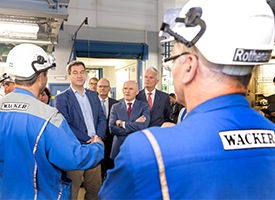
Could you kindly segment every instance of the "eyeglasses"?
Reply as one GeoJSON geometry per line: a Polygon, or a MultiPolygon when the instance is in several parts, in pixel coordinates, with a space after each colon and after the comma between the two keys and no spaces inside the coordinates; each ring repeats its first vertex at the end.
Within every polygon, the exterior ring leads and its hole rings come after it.
{"type": "Polygon", "coordinates": [[[174,60],[183,55],[190,54],[189,52],[186,52],[182,53],[178,55],[173,56],[168,58],[164,58],[162,61],[162,64],[164,68],[165,69],[169,71],[171,71],[172,68],[174,64],[174,60]]]}
{"type": "Polygon", "coordinates": [[[102,88],[104,88],[105,89],[110,87],[106,85],[100,85],[97,87],[102,88]]]}
{"type": "Polygon", "coordinates": [[[91,85],[97,86],[97,83],[88,83],[91,85]]]}

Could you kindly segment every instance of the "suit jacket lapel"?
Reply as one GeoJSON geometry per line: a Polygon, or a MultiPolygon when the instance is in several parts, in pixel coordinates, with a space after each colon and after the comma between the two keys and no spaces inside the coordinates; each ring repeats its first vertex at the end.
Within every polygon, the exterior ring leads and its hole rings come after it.
{"type": "Polygon", "coordinates": [[[89,101],[93,115],[95,129],[96,127],[96,118],[98,117],[96,112],[95,112],[97,109],[93,107],[97,106],[101,106],[101,102],[100,105],[96,105],[98,104],[91,98],[90,93],[87,89],[85,89],[86,95],[89,101]]]}
{"type": "Polygon", "coordinates": [[[142,99],[141,100],[145,102],[147,102],[146,93],[145,95],[145,90],[144,88],[141,92],[141,97],[142,99]]]}
{"type": "Polygon", "coordinates": [[[109,113],[108,111],[109,114],[111,109],[112,104],[111,100],[112,99],[108,98],[108,109],[109,113]]]}
{"type": "Polygon", "coordinates": [[[161,98],[160,98],[158,90],[156,88],[155,96],[153,104],[152,111],[155,109],[156,109],[157,105],[158,105],[161,98]]]}
{"type": "Polygon", "coordinates": [[[130,116],[129,121],[132,121],[132,119],[138,117],[134,115],[139,112],[138,111],[138,110],[140,106],[139,105],[140,101],[139,103],[137,100],[135,100],[134,105],[133,104],[130,116]]]}
{"type": "Polygon", "coordinates": [[[121,115],[122,119],[120,120],[124,121],[122,120],[128,121],[127,104],[126,106],[126,104],[124,100],[122,102],[121,100],[120,106],[121,104],[120,108],[122,116],[121,115]]]}
{"type": "Polygon", "coordinates": [[[82,113],[81,108],[75,95],[72,89],[70,88],[69,87],[68,94],[68,99],[71,103],[72,105],[75,109],[82,121],[84,122],[84,118],[82,113]]]}
{"type": "Polygon", "coordinates": [[[109,120],[111,108],[114,103],[114,101],[110,98],[108,98],[108,111],[107,122],[107,126],[109,124],[109,120]]]}

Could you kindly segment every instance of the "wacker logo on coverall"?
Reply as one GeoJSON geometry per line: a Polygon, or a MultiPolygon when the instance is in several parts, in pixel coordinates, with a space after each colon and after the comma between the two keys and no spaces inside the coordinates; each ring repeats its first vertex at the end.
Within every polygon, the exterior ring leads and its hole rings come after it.
{"type": "Polygon", "coordinates": [[[228,131],[220,132],[219,134],[220,136],[225,150],[245,149],[254,148],[264,148],[275,147],[275,143],[274,138],[275,140],[274,131],[272,130],[238,130],[236,131],[228,131]]]}
{"type": "Polygon", "coordinates": [[[25,103],[3,103],[1,109],[4,110],[27,110],[29,106],[29,104],[25,103]]]}
{"type": "Polygon", "coordinates": [[[236,48],[235,54],[233,60],[233,61],[244,62],[268,62],[271,56],[271,54],[272,50],[262,50],[246,49],[242,49],[238,48],[237,50],[236,48]]]}

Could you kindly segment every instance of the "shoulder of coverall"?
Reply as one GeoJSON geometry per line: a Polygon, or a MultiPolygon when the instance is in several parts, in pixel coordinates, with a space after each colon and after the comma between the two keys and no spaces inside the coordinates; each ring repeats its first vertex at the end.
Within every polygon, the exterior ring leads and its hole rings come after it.
{"type": "Polygon", "coordinates": [[[56,108],[50,106],[42,102],[41,102],[33,96],[25,94],[19,93],[10,93],[10,94],[0,99],[0,111],[3,112],[14,112],[23,113],[35,116],[46,120],[54,113],[55,113],[52,117],[50,121],[50,123],[57,127],[61,125],[64,120],[64,118],[62,114],[58,112],[56,108]]]}

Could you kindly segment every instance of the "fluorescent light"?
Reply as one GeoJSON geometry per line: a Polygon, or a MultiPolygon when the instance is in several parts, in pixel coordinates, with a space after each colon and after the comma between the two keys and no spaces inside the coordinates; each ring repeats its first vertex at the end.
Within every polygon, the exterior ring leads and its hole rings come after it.
{"type": "Polygon", "coordinates": [[[1,38],[0,36],[0,42],[8,42],[23,43],[27,43],[42,44],[58,44],[55,42],[40,40],[27,40],[19,39],[15,39],[1,38]]]}
{"type": "Polygon", "coordinates": [[[37,39],[37,32],[39,31],[39,27],[37,24],[33,23],[24,23],[12,22],[0,21],[0,36],[7,38],[15,38],[19,39],[22,38],[33,39],[37,39]]]}
{"type": "Polygon", "coordinates": [[[12,22],[8,22],[0,21],[0,31],[16,32],[33,33],[37,33],[39,29],[39,26],[37,24],[33,23],[34,24],[28,23],[22,23],[12,22]]]}

